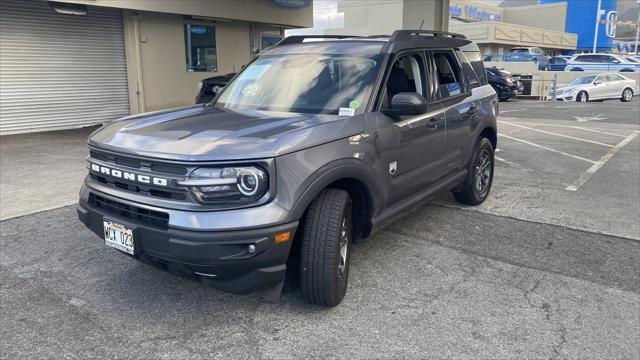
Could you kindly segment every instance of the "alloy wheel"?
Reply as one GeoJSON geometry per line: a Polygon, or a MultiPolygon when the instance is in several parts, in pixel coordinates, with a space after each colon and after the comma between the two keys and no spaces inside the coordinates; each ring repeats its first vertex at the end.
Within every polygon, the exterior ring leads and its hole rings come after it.
{"type": "Polygon", "coordinates": [[[351,223],[350,215],[351,211],[351,205],[349,204],[346,209],[342,220],[341,225],[339,245],[339,260],[337,265],[338,271],[338,281],[340,282],[344,281],[347,266],[349,245],[351,236],[351,231],[350,227],[351,223]]]}
{"type": "Polygon", "coordinates": [[[632,99],[633,95],[631,90],[629,89],[625,89],[623,92],[623,97],[625,101],[630,101],[632,99]]]}
{"type": "Polygon", "coordinates": [[[476,175],[475,183],[476,191],[482,196],[484,196],[488,189],[491,180],[492,164],[491,154],[487,149],[483,149],[479,154],[475,169],[476,175]]]}

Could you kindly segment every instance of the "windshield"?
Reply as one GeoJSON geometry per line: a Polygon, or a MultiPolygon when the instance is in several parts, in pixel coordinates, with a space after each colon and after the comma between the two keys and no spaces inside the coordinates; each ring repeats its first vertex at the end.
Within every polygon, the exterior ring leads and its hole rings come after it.
{"type": "Polygon", "coordinates": [[[587,77],[583,77],[576,79],[569,84],[569,86],[577,85],[581,85],[588,84],[592,83],[596,76],[585,76],[587,77]]]}
{"type": "Polygon", "coordinates": [[[623,58],[629,62],[634,63],[638,63],[639,61],[633,58],[629,57],[627,57],[623,58]]]}
{"type": "Polygon", "coordinates": [[[340,55],[297,54],[264,56],[257,59],[246,68],[236,79],[227,86],[216,102],[215,106],[230,109],[246,109],[274,111],[308,113],[339,114],[342,109],[351,114],[362,112],[380,65],[380,54],[369,58],[340,55]]]}

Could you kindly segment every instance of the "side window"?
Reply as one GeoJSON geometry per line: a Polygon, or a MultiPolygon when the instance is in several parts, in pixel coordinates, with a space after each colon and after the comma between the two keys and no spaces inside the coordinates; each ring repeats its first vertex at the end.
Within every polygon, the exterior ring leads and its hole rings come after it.
{"type": "Polygon", "coordinates": [[[595,83],[604,83],[608,81],[608,78],[607,80],[606,75],[599,75],[594,82],[595,83]]]}
{"type": "Polygon", "coordinates": [[[463,52],[457,49],[456,53],[458,57],[462,66],[463,73],[467,80],[470,88],[475,88],[481,86],[480,82],[471,65],[469,61],[463,52]]]}
{"type": "Polygon", "coordinates": [[[425,76],[424,65],[422,57],[418,54],[410,54],[406,55],[401,55],[394,63],[390,71],[386,86],[386,96],[383,96],[381,103],[382,108],[388,107],[394,95],[403,92],[415,92],[427,98],[429,97],[425,89],[425,76]]]}
{"type": "Polygon", "coordinates": [[[461,70],[452,52],[433,52],[432,54],[436,73],[437,89],[437,96],[441,99],[460,94],[466,91],[465,89],[461,70]]]}
{"type": "Polygon", "coordinates": [[[216,35],[214,26],[210,26],[194,24],[184,24],[185,52],[187,72],[218,72],[217,63],[216,35]]]}
{"type": "Polygon", "coordinates": [[[465,56],[466,56],[475,72],[481,85],[487,85],[488,83],[485,71],[484,70],[484,66],[480,52],[472,51],[464,51],[465,56]]]}

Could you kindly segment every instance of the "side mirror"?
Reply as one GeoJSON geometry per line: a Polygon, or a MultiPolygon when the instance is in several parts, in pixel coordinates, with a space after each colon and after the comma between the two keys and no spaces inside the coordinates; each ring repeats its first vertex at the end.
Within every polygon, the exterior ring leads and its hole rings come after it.
{"type": "Polygon", "coordinates": [[[417,115],[424,114],[427,109],[427,100],[420,94],[413,92],[402,92],[404,93],[399,93],[393,96],[389,109],[383,109],[382,112],[387,115],[393,117],[409,115],[417,115]]]}
{"type": "Polygon", "coordinates": [[[602,83],[603,82],[597,81],[596,82],[595,80],[594,85],[598,85],[602,83]]]}
{"type": "Polygon", "coordinates": [[[612,62],[615,64],[619,64],[621,62],[618,60],[614,59],[612,62]]]}

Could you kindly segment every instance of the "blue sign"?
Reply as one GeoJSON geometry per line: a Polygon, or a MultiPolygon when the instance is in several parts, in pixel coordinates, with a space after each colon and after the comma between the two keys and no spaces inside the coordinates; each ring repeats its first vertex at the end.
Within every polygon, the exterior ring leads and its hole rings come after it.
{"type": "Polygon", "coordinates": [[[302,8],[307,6],[311,4],[311,0],[270,0],[275,4],[283,7],[294,8],[302,8]]]}
{"type": "MultiPolygon", "coordinates": [[[[567,12],[565,26],[565,32],[577,34],[578,36],[577,50],[591,51],[593,47],[597,13],[598,9],[598,0],[538,0],[538,4],[546,4],[562,2],[567,2],[567,12]]],[[[599,23],[596,47],[597,51],[610,51],[613,45],[613,39],[607,35],[612,35],[612,28],[604,23],[599,23]]],[[[600,20],[604,21],[608,18],[613,18],[617,7],[617,0],[601,0],[601,9],[600,20]]]]}

